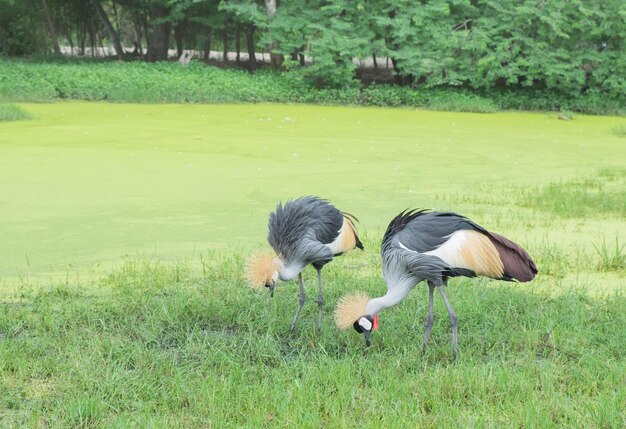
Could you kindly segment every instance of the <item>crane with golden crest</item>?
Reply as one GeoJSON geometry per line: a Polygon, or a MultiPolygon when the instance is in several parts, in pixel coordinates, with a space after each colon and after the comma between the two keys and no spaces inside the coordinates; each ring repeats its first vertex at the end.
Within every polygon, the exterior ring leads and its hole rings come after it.
{"type": "Polygon", "coordinates": [[[299,295],[299,304],[292,323],[290,332],[294,332],[306,298],[302,276],[302,272],[306,266],[311,265],[316,269],[318,281],[318,315],[317,328],[320,332],[324,300],[322,288],[322,268],[335,257],[356,248],[364,249],[355,229],[356,218],[350,214],[340,211],[327,201],[315,196],[307,196],[287,201],[284,205],[280,202],[269,217],[268,241],[276,254],[258,254],[249,259],[246,268],[246,277],[249,285],[256,288],[267,287],[272,297],[277,280],[288,281],[298,277],[299,295]]]}
{"type": "Polygon", "coordinates": [[[372,299],[362,292],[342,297],[335,310],[335,321],[340,330],[353,326],[358,333],[364,334],[367,347],[371,344],[371,333],[378,329],[378,315],[383,309],[399,304],[419,282],[426,281],[429,288],[429,302],[422,347],[425,352],[434,319],[433,309],[434,289],[438,290],[448,311],[452,329],[452,346],[454,359],[458,354],[457,335],[457,317],[444,291],[449,278],[458,276],[473,277],[481,276],[500,280],[526,282],[532,280],[538,271],[535,263],[524,249],[501,235],[489,231],[465,217],[449,212],[431,212],[424,210],[409,210],[401,213],[391,221],[383,237],[381,248],[383,274],[387,287],[387,293],[383,296],[372,299]]]}

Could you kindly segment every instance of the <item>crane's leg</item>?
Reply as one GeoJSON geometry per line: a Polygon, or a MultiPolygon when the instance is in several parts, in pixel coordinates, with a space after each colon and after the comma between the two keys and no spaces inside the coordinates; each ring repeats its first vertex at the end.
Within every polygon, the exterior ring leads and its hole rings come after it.
{"type": "Polygon", "coordinates": [[[322,288],[322,283],[321,268],[319,268],[318,270],[317,268],[318,280],[318,296],[317,300],[318,306],[318,321],[317,326],[318,334],[321,333],[321,329],[323,310],[323,306],[324,302],[322,288]]]}
{"type": "Polygon", "coordinates": [[[427,343],[430,335],[434,320],[433,307],[434,297],[434,293],[435,285],[429,282],[428,281],[429,291],[429,297],[428,314],[425,323],[425,330],[424,334],[423,339],[422,353],[425,353],[427,347],[427,343]]]}
{"type": "Polygon", "coordinates": [[[305,302],[306,297],[301,272],[298,276],[299,294],[299,305],[294,318],[292,324],[290,331],[290,333],[293,333],[295,329],[303,306],[305,302]]]}
{"type": "Polygon", "coordinates": [[[448,311],[451,323],[452,329],[452,338],[453,358],[456,359],[458,353],[457,334],[457,323],[458,319],[455,313],[448,300],[444,290],[445,284],[439,287],[439,291],[441,295],[445,305],[448,311]]]}

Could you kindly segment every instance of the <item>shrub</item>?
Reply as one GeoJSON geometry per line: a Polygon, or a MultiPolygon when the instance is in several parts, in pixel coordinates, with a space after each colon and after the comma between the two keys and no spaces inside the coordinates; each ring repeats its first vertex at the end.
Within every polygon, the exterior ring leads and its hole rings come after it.
{"type": "Polygon", "coordinates": [[[29,113],[17,106],[12,104],[0,104],[0,122],[16,121],[18,120],[31,119],[32,117],[29,113]]]}
{"type": "Polygon", "coordinates": [[[540,91],[533,88],[477,91],[461,87],[416,87],[376,84],[364,87],[355,80],[335,87],[317,88],[311,83],[309,71],[303,67],[283,72],[260,70],[254,74],[239,70],[216,68],[193,62],[185,68],[176,62],[149,63],[139,62],[115,62],[99,60],[65,60],[37,61],[0,60],[0,98],[9,101],[49,101],[63,99],[145,103],[249,103],[266,102],[385,106],[394,107],[417,107],[426,109],[488,113],[503,110],[569,111],[597,114],[626,114],[624,96],[611,98],[594,92],[576,97],[551,91],[540,91]]]}

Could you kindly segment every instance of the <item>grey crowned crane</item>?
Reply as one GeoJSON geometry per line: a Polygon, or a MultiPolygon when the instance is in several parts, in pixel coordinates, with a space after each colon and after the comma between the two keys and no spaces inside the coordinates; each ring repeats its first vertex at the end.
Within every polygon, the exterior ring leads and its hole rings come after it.
{"type": "Polygon", "coordinates": [[[487,230],[463,216],[447,212],[431,212],[424,210],[409,210],[401,213],[392,220],[383,237],[381,248],[383,275],[388,288],[384,296],[372,299],[365,294],[359,293],[342,297],[335,310],[335,320],[339,329],[346,329],[351,326],[359,333],[364,333],[367,347],[371,342],[371,332],[377,330],[379,313],[384,309],[396,305],[405,298],[415,285],[425,280],[429,288],[429,303],[422,348],[425,352],[434,319],[433,310],[434,291],[437,287],[451,319],[453,357],[457,357],[457,317],[444,291],[449,278],[458,276],[473,277],[481,276],[500,280],[526,282],[532,280],[537,272],[535,263],[523,248],[502,236],[487,230]]]}
{"type": "Polygon", "coordinates": [[[301,271],[310,263],[317,270],[318,284],[318,331],[321,330],[322,311],[323,307],[322,278],[321,269],[336,256],[356,248],[364,249],[355,229],[355,217],[336,208],[327,201],[314,196],[306,196],[278,204],[275,211],[269,215],[269,225],[268,240],[276,255],[260,254],[252,257],[248,262],[246,269],[246,276],[250,286],[259,288],[264,286],[268,288],[272,297],[277,279],[288,281],[298,277],[299,295],[299,305],[294,317],[290,332],[294,331],[306,298],[301,271]]]}

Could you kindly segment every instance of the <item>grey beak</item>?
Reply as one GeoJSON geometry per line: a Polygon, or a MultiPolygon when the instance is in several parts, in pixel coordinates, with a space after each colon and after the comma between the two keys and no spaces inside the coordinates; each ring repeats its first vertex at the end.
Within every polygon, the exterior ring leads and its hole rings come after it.
{"type": "Polygon", "coordinates": [[[366,345],[366,347],[369,347],[371,344],[371,331],[365,331],[364,333],[366,345]]]}
{"type": "Polygon", "coordinates": [[[274,294],[275,283],[273,283],[269,286],[270,292],[270,297],[273,298],[274,294]]]}

